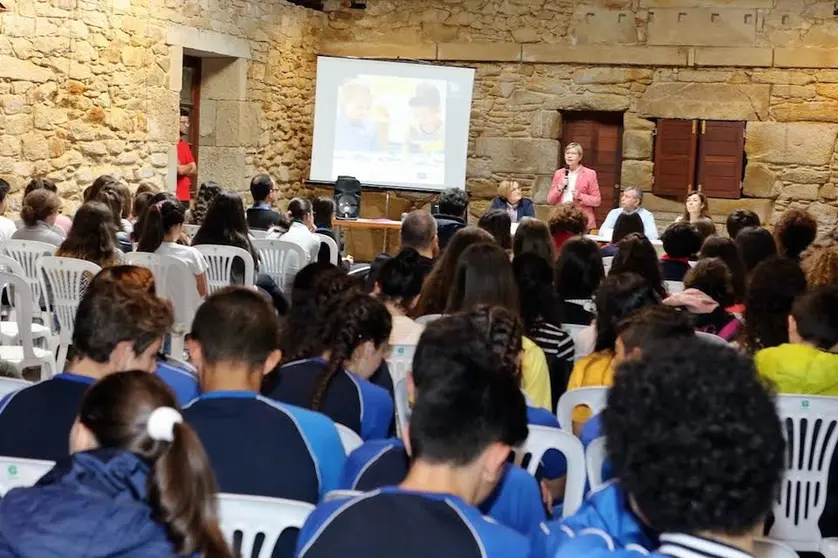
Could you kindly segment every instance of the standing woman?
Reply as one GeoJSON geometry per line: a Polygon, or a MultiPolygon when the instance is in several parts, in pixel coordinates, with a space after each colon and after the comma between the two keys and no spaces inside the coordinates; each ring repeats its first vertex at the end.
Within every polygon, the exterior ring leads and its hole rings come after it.
{"type": "Polygon", "coordinates": [[[500,209],[506,211],[509,215],[512,223],[517,223],[525,217],[535,217],[535,209],[532,200],[523,197],[520,185],[517,181],[509,180],[503,180],[500,184],[498,190],[498,196],[493,200],[489,210],[500,209]]]}
{"type": "Polygon", "coordinates": [[[597,227],[593,210],[601,205],[601,195],[598,183],[596,171],[582,166],[583,148],[577,143],[573,142],[568,145],[565,151],[565,157],[566,167],[556,171],[547,198],[547,203],[553,205],[564,205],[571,204],[579,208],[587,216],[587,225],[588,231],[597,227]]]}

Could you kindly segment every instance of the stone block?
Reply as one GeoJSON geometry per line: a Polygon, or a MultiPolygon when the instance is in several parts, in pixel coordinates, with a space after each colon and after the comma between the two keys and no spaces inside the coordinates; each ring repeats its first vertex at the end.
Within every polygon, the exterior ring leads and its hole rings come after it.
{"type": "Polygon", "coordinates": [[[655,72],[651,70],[647,69],[599,67],[601,68],[588,68],[575,71],[572,77],[573,81],[578,84],[623,84],[634,81],[643,80],[651,81],[655,72]]]}
{"type": "Polygon", "coordinates": [[[746,130],[746,138],[745,151],[750,161],[756,161],[781,164],[790,164],[820,166],[830,164],[834,146],[838,132],[838,125],[830,124],[800,123],[748,122],[746,130]]]}
{"type": "Polygon", "coordinates": [[[492,174],[491,159],[468,158],[467,161],[467,167],[466,174],[468,177],[473,179],[480,178],[486,179],[491,178],[492,174]]]}
{"type": "Polygon", "coordinates": [[[806,73],[800,71],[771,69],[769,70],[756,70],[751,73],[751,80],[755,83],[763,83],[787,85],[808,85],[815,81],[814,77],[806,73]]]}
{"type": "Polygon", "coordinates": [[[8,37],[32,37],[35,33],[35,18],[29,17],[24,17],[12,13],[4,14],[2,19],[3,27],[3,34],[8,37]]]}
{"type": "Polygon", "coordinates": [[[530,131],[533,138],[556,139],[561,136],[562,122],[562,117],[560,112],[556,110],[543,110],[535,113],[532,122],[530,131]]]}
{"type": "Polygon", "coordinates": [[[625,129],[644,130],[655,130],[656,126],[653,121],[643,118],[638,117],[637,115],[631,112],[625,112],[623,125],[625,129]]]}
{"type": "Polygon", "coordinates": [[[248,59],[252,59],[251,44],[249,40],[224,33],[183,25],[174,25],[168,30],[166,44],[173,45],[190,49],[204,54],[248,59]]]}
{"type": "Polygon", "coordinates": [[[743,192],[746,196],[766,198],[772,197],[772,190],[777,179],[773,171],[766,165],[759,163],[749,162],[746,167],[743,185],[743,192]]]}
{"type": "Polygon", "coordinates": [[[770,94],[770,85],[707,84],[701,83],[654,83],[648,87],[637,103],[637,112],[642,116],[669,118],[732,120],[755,120],[764,119],[768,113],[770,94]]]}
{"type": "Polygon", "coordinates": [[[435,60],[437,55],[437,43],[396,44],[392,43],[354,42],[328,42],[320,46],[319,53],[324,55],[341,56],[350,56],[362,58],[385,59],[399,59],[404,58],[422,60],[435,60]]]}
{"type": "Polygon", "coordinates": [[[625,95],[586,93],[588,94],[573,94],[563,95],[547,98],[544,107],[557,110],[580,111],[594,111],[619,112],[628,110],[632,100],[628,93],[625,95]]]}
{"type": "Polygon", "coordinates": [[[830,173],[828,170],[823,170],[807,167],[799,167],[793,168],[787,167],[783,169],[782,180],[789,183],[808,184],[816,184],[821,185],[829,181],[830,173]]]}
{"type": "Polygon", "coordinates": [[[549,174],[545,175],[539,175],[534,179],[532,187],[532,198],[535,204],[546,204],[549,191],[552,184],[553,174],[549,174]]]}
{"type": "Polygon", "coordinates": [[[16,137],[3,134],[4,135],[0,135],[0,156],[7,157],[19,157],[21,152],[21,140],[16,137]]]}
{"type": "Polygon", "coordinates": [[[131,67],[141,67],[150,63],[149,57],[149,53],[145,48],[130,46],[124,46],[121,50],[121,60],[124,65],[131,67]]]}
{"type": "Polygon", "coordinates": [[[639,5],[642,8],[682,8],[711,7],[726,8],[730,6],[735,2],[737,8],[771,9],[774,4],[773,0],[640,0],[639,5]]]}
{"type": "Polygon", "coordinates": [[[833,68],[838,67],[838,49],[832,48],[803,48],[775,48],[773,66],[780,68],[833,68]]]}
{"type": "Polygon", "coordinates": [[[835,225],[838,220],[838,207],[819,202],[815,202],[808,206],[807,210],[818,220],[819,225],[827,230],[835,225]]]}
{"type": "Polygon", "coordinates": [[[175,143],[178,137],[179,131],[179,97],[178,93],[159,88],[149,95],[143,103],[144,110],[140,121],[145,121],[149,138],[153,140],[160,140],[175,143]]]}
{"type": "Polygon", "coordinates": [[[632,11],[617,10],[591,5],[576,5],[574,10],[569,30],[569,34],[581,44],[617,43],[624,44],[638,43],[638,26],[635,19],[635,15],[632,11]]]}
{"type": "Polygon", "coordinates": [[[215,146],[223,147],[255,146],[258,142],[261,131],[261,125],[260,120],[261,110],[258,104],[238,101],[216,101],[215,146]]]}
{"type": "Polygon", "coordinates": [[[22,151],[24,158],[31,161],[46,159],[50,157],[50,147],[46,138],[39,134],[34,132],[30,132],[21,137],[22,151]]]}
{"type": "Polygon", "coordinates": [[[216,146],[216,101],[202,100],[200,105],[199,122],[200,140],[199,145],[216,146]]]}
{"type": "Polygon", "coordinates": [[[724,47],[699,47],[695,49],[695,66],[741,67],[771,67],[773,62],[773,52],[771,48],[741,47],[736,48],[724,47]]]}
{"type": "Polygon", "coordinates": [[[620,182],[621,188],[632,187],[639,188],[644,191],[651,191],[653,180],[654,163],[650,161],[623,160],[622,164],[620,182]]]}
{"type": "Polygon", "coordinates": [[[623,135],[623,157],[626,159],[652,159],[653,135],[652,131],[634,130],[626,130],[623,135]]]}
{"type": "Polygon", "coordinates": [[[247,61],[243,59],[217,58],[203,58],[202,63],[201,99],[232,101],[246,101],[247,89],[247,61]]]}
{"type": "Polygon", "coordinates": [[[833,200],[838,199],[838,189],[835,184],[830,183],[826,184],[820,188],[819,194],[821,198],[829,200],[833,200]]]}
{"type": "Polygon", "coordinates": [[[491,159],[492,170],[496,173],[549,173],[554,171],[559,163],[559,142],[555,140],[541,139],[495,138],[478,138],[476,147],[477,155],[491,159]]]}
{"type": "Polygon", "coordinates": [[[42,83],[52,79],[55,73],[51,70],[37,65],[27,60],[21,60],[15,57],[5,55],[0,57],[0,79],[21,80],[42,83]]]}
{"type": "Polygon", "coordinates": [[[579,46],[569,47],[565,45],[536,44],[538,45],[522,45],[522,58],[523,62],[546,63],[567,63],[621,65],[650,66],[683,66],[687,64],[688,49],[680,47],[638,46],[579,46]]]}
{"type": "Polygon", "coordinates": [[[31,114],[22,113],[22,114],[7,116],[0,116],[0,129],[2,129],[4,133],[9,135],[18,136],[30,131],[33,123],[33,119],[31,114]]]}
{"type": "Polygon", "coordinates": [[[460,61],[516,62],[521,60],[521,45],[514,43],[439,43],[437,47],[436,60],[460,61]]]}
{"type": "Polygon", "coordinates": [[[834,100],[829,100],[825,101],[793,102],[772,106],[770,110],[771,117],[780,122],[798,122],[802,121],[821,122],[838,122],[838,101],[834,100]]]}
{"type": "Polygon", "coordinates": [[[647,44],[652,45],[733,47],[738,46],[754,46],[756,38],[756,14],[754,10],[727,8],[723,10],[715,10],[703,8],[656,8],[648,11],[647,44]]]}
{"type": "Polygon", "coordinates": [[[792,184],[783,187],[781,192],[780,199],[809,200],[813,201],[819,199],[819,186],[816,184],[792,184]]]}

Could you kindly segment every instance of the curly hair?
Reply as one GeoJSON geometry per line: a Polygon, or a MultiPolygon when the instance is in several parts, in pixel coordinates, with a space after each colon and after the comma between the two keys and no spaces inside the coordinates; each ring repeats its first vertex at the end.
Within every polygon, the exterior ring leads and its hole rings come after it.
{"type": "Polygon", "coordinates": [[[774,228],[774,238],[776,239],[779,255],[798,261],[804,250],[814,241],[817,236],[818,227],[816,219],[807,211],[796,209],[792,209],[783,213],[774,228]]]}
{"type": "Polygon", "coordinates": [[[569,234],[572,236],[580,236],[586,233],[587,227],[587,218],[583,212],[577,207],[572,205],[560,205],[552,210],[548,220],[548,225],[551,235],[563,234],[569,234]]]}
{"type": "Polygon", "coordinates": [[[666,290],[664,286],[660,266],[655,248],[643,233],[632,233],[619,242],[617,253],[613,259],[610,273],[634,273],[644,278],[652,289],[662,298],[666,298],[666,290]]]}
{"type": "Polygon", "coordinates": [[[802,257],[801,266],[806,276],[807,281],[809,288],[814,288],[829,285],[838,285],[838,242],[834,241],[828,241],[810,246],[804,253],[802,257]]]}
{"type": "Polygon", "coordinates": [[[770,509],[784,469],[784,439],[772,392],[760,380],[752,360],[730,348],[709,347],[705,341],[693,338],[680,341],[669,340],[654,345],[639,359],[628,360],[619,366],[602,417],[608,455],[616,476],[649,526],[659,532],[714,532],[743,535],[762,522],[770,509]]]}
{"type": "Polygon", "coordinates": [[[790,259],[775,257],[764,261],[755,268],[750,279],[745,304],[744,318],[745,322],[742,343],[746,350],[752,354],[762,349],[781,345],[789,342],[788,329],[788,318],[795,298],[806,291],[807,287],[806,277],[798,264],[790,259]]]}
{"type": "Polygon", "coordinates": [[[688,271],[684,279],[685,287],[699,290],[717,302],[722,308],[726,308],[734,304],[735,300],[732,282],[732,275],[724,261],[719,258],[707,258],[698,262],[696,266],[688,271]]]}

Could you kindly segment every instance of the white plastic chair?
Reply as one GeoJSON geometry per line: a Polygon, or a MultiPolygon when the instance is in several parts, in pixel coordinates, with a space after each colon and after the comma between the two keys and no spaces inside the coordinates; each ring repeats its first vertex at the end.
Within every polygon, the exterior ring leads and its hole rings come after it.
{"type": "Polygon", "coordinates": [[[355,268],[356,269],[351,269],[348,273],[349,276],[361,276],[366,277],[370,270],[372,265],[366,264],[362,264],[355,268]]]}
{"type": "Polygon", "coordinates": [[[603,257],[602,260],[603,265],[604,273],[607,276],[612,266],[613,260],[613,256],[609,257],[603,257]]]}
{"type": "MultiPolygon", "coordinates": [[[[10,346],[0,346],[0,360],[5,360],[14,366],[21,375],[25,368],[36,367],[41,368],[41,380],[52,377],[56,372],[55,357],[51,351],[34,347],[32,334],[29,328],[19,328],[20,345],[10,346]]],[[[32,322],[32,298],[31,291],[28,281],[22,277],[6,272],[0,272],[0,284],[11,286],[14,290],[13,302],[18,322],[24,324],[32,322]]]]}
{"type": "Polygon", "coordinates": [[[337,423],[335,423],[338,433],[347,456],[353,451],[362,445],[363,445],[363,440],[357,433],[344,425],[337,423]]]}
{"type": "Polygon", "coordinates": [[[602,471],[603,465],[607,457],[606,444],[606,440],[603,436],[592,441],[587,447],[585,451],[585,455],[587,475],[591,491],[595,490],[603,484],[602,471]]]}
{"type": "Polygon", "coordinates": [[[529,473],[534,476],[545,453],[549,450],[558,450],[564,455],[567,462],[567,470],[563,511],[563,517],[567,517],[576,512],[583,502],[586,478],[585,459],[584,449],[581,442],[572,434],[555,428],[533,425],[529,425],[529,435],[523,446],[515,452],[515,462],[520,465],[523,461],[525,455],[529,455],[530,459],[526,468],[529,473]]]}
{"type": "Polygon", "coordinates": [[[289,293],[294,279],[298,271],[309,263],[306,251],[300,246],[294,243],[280,240],[256,239],[251,242],[259,254],[260,262],[260,271],[272,277],[283,293],[289,293]]]}
{"type": "Polygon", "coordinates": [[[252,255],[246,250],[237,247],[220,245],[199,245],[194,247],[203,255],[208,265],[207,274],[207,290],[210,294],[232,284],[232,271],[235,260],[239,259],[244,262],[244,286],[253,286],[255,279],[255,266],[252,255]]]}
{"type": "MultiPolygon", "coordinates": [[[[778,541],[773,540],[761,537],[754,538],[753,554],[754,558],[798,558],[798,554],[789,546],[778,541]]],[[[826,558],[832,558],[831,556],[825,555],[826,558]]]]}
{"type": "MultiPolygon", "coordinates": [[[[5,345],[17,345],[21,343],[18,334],[18,324],[13,312],[7,321],[0,321],[0,344],[5,345]]],[[[48,348],[54,350],[57,344],[57,339],[52,334],[52,330],[50,326],[37,323],[32,323],[30,327],[34,341],[36,339],[46,339],[48,348]]],[[[17,275],[26,279],[25,273],[21,265],[15,260],[9,256],[0,253],[0,269],[4,270],[17,275]]]]}
{"type": "Polygon", "coordinates": [[[236,532],[241,533],[241,548],[234,548],[234,555],[251,558],[267,558],[271,556],[278,540],[283,531],[289,528],[301,528],[315,506],[308,503],[283,499],[233,494],[218,494],[220,527],[228,543],[233,548],[236,532]],[[257,537],[261,534],[265,535],[258,554],[253,553],[257,537]]]}
{"type": "Polygon", "coordinates": [[[674,294],[682,292],[685,290],[685,286],[683,282],[679,281],[665,281],[666,290],[668,294],[674,294]]]}
{"type": "Polygon", "coordinates": [[[200,228],[200,225],[184,225],[184,230],[190,242],[193,240],[200,228]]]}
{"type": "Polygon", "coordinates": [[[340,253],[337,243],[331,236],[321,233],[314,233],[320,238],[321,244],[325,244],[329,247],[330,253],[330,263],[333,265],[338,265],[340,253]]]}
{"type": "Polygon", "coordinates": [[[409,423],[410,411],[410,407],[408,385],[408,380],[405,378],[394,384],[394,400],[396,419],[397,433],[400,437],[405,431],[409,423]]]}
{"type": "Polygon", "coordinates": [[[190,327],[201,301],[194,276],[189,269],[186,263],[174,257],[142,252],[131,252],[126,255],[126,263],[150,269],[154,276],[156,287],[156,292],[159,297],[170,300],[173,306],[175,322],[171,338],[170,354],[175,358],[182,358],[185,347],[185,334],[190,327]]]}
{"type": "Polygon", "coordinates": [[[59,346],[56,364],[58,370],[64,370],[68,349],[72,341],[76,312],[87,285],[102,268],[91,262],[79,259],[50,256],[42,256],[37,262],[41,286],[41,290],[45,295],[47,310],[54,315],[58,322],[59,328],[59,346]]]}
{"type": "Polygon", "coordinates": [[[10,239],[6,241],[3,247],[5,254],[19,263],[24,272],[24,275],[32,293],[33,303],[35,308],[40,309],[41,299],[40,282],[36,263],[39,258],[44,255],[53,256],[57,248],[51,244],[35,241],[27,241],[10,239]]]}
{"type": "Polygon", "coordinates": [[[582,342],[581,335],[589,326],[577,324],[562,324],[562,328],[570,335],[574,343],[574,362],[580,360],[591,353],[584,347],[590,343],[587,343],[582,342]]]}
{"type": "Polygon", "coordinates": [[[419,324],[422,325],[427,325],[443,317],[443,314],[431,314],[423,316],[418,317],[414,320],[419,324]]]}
{"type": "Polygon", "coordinates": [[[586,406],[590,408],[593,416],[599,413],[606,407],[608,387],[585,387],[567,391],[560,397],[557,408],[557,418],[563,431],[572,432],[572,414],[574,409],[578,406],[586,406]]]}
{"type": "Polygon", "coordinates": [[[51,461],[27,459],[11,457],[0,456],[0,496],[4,496],[11,489],[19,487],[26,487],[34,485],[37,481],[54,467],[55,463],[51,461]]]}
{"type": "Polygon", "coordinates": [[[790,546],[796,551],[821,552],[827,557],[835,551],[836,539],[823,539],[818,523],[825,506],[828,474],[838,438],[838,397],[781,394],[777,398],[778,413],[783,423],[786,440],[786,469],[779,496],[773,507],[774,523],[768,536],[790,546]]]}
{"type": "Polygon", "coordinates": [[[268,232],[267,230],[253,229],[249,229],[249,233],[253,240],[254,239],[265,239],[267,236],[268,232]]]}
{"type": "Polygon", "coordinates": [[[15,392],[21,389],[34,385],[33,383],[25,380],[5,377],[0,377],[0,399],[11,393],[15,392]]]}
{"type": "Polygon", "coordinates": [[[388,369],[393,381],[394,386],[402,380],[406,378],[411,369],[414,355],[416,349],[416,345],[393,345],[390,350],[390,354],[387,360],[388,369]]]}
{"type": "Polygon", "coordinates": [[[710,344],[721,346],[729,346],[730,344],[724,339],[716,335],[709,333],[700,331],[696,331],[695,334],[698,338],[707,342],[710,344]]]}
{"type": "Polygon", "coordinates": [[[362,491],[352,490],[334,490],[330,491],[324,496],[323,501],[327,502],[338,499],[347,498],[353,498],[362,494],[362,491]]]}

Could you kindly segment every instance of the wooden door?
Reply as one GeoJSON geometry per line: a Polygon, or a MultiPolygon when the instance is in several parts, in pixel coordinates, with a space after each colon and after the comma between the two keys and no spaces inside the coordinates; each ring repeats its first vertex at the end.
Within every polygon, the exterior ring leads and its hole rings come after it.
{"type": "Polygon", "coordinates": [[[685,197],[687,193],[695,188],[696,149],[698,122],[694,120],[662,119],[657,122],[655,141],[655,157],[653,193],[660,196],[678,196],[685,197]]]}
{"type": "Polygon", "coordinates": [[[698,145],[698,188],[708,197],[719,198],[736,199],[740,198],[744,164],[744,150],[745,122],[715,121],[702,121],[698,145]]]}
{"type": "MultiPolygon", "coordinates": [[[[180,98],[180,108],[189,114],[190,127],[188,137],[183,139],[189,144],[196,162],[198,162],[198,149],[200,133],[199,125],[200,115],[201,59],[196,57],[188,56],[184,56],[183,60],[182,87],[180,98]]],[[[197,189],[197,185],[193,184],[193,188],[197,189]]]]}
{"type": "MultiPolygon", "coordinates": [[[[596,171],[602,199],[602,204],[594,211],[598,225],[602,223],[610,210],[619,205],[619,184],[620,180],[623,126],[623,114],[615,112],[569,112],[564,114],[562,143],[563,149],[571,142],[579,143],[584,150],[583,165],[596,171]]],[[[564,166],[564,156],[562,152],[559,164],[564,166]]]]}

